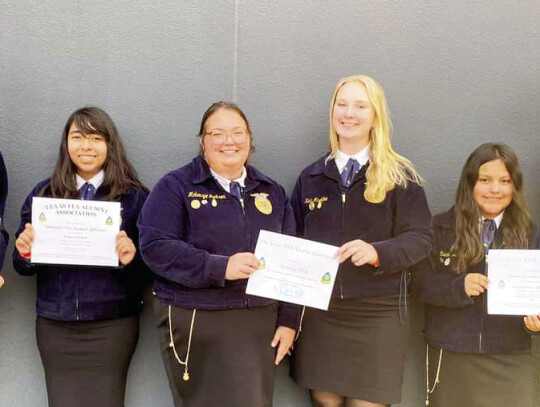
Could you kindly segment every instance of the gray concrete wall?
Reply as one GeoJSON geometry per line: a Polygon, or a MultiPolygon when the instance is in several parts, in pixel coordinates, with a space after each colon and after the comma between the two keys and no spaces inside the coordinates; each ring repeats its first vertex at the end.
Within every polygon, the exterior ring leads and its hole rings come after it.
{"type": "MultiPolygon", "coordinates": [[[[267,174],[283,183],[289,191],[301,169],[325,152],[328,103],[338,78],[360,72],[379,78],[386,90],[395,127],[395,148],[412,160],[425,178],[427,194],[434,214],[450,206],[460,170],[467,155],[482,141],[503,141],[511,144],[522,160],[533,217],[540,221],[539,151],[540,109],[540,35],[538,29],[540,3],[536,1],[356,0],[313,1],[303,0],[249,1],[245,0],[179,1],[166,0],[18,1],[0,0],[0,146],[8,167],[11,187],[5,220],[11,234],[17,228],[19,207],[32,186],[52,172],[63,123],[74,108],[89,104],[105,108],[117,122],[131,158],[144,181],[151,187],[166,171],[184,164],[197,153],[196,134],[201,114],[213,100],[234,99],[244,108],[253,128],[257,150],[252,162],[267,174]]],[[[8,282],[0,294],[0,407],[40,407],[46,405],[43,372],[35,344],[34,325],[35,280],[14,274],[9,255],[2,273],[8,282]]],[[[141,339],[130,372],[127,396],[127,407],[168,406],[172,404],[158,352],[151,309],[147,306],[142,317],[141,339]]],[[[415,305],[411,317],[410,350],[403,391],[402,407],[423,406],[424,380],[421,308],[415,305]]],[[[279,367],[275,406],[308,407],[307,394],[288,379],[286,366],[279,367]]]]}

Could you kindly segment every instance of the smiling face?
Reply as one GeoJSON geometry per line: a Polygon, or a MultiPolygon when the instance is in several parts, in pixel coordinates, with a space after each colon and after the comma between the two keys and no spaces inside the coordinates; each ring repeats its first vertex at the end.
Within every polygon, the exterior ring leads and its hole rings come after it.
{"type": "Polygon", "coordinates": [[[75,123],[72,123],[67,136],[67,147],[70,159],[76,167],[76,173],[86,180],[90,179],[98,173],[102,169],[107,157],[107,143],[105,137],[100,134],[82,134],[75,123]]]}
{"type": "Polygon", "coordinates": [[[241,176],[243,167],[247,160],[250,152],[251,138],[248,132],[247,125],[243,118],[236,111],[228,109],[220,109],[211,115],[207,120],[204,127],[204,133],[200,140],[203,147],[204,157],[210,167],[221,176],[230,179],[235,179],[241,176]]]}
{"type": "Polygon", "coordinates": [[[346,152],[354,154],[364,148],[369,142],[370,131],[374,125],[375,114],[374,109],[369,100],[366,88],[362,83],[356,81],[352,81],[344,84],[337,93],[332,113],[332,123],[335,131],[338,136],[340,149],[346,152]]]}
{"type": "Polygon", "coordinates": [[[496,159],[487,162],[480,166],[477,180],[473,190],[473,198],[479,209],[481,215],[486,218],[492,219],[500,214],[509,206],[512,201],[514,193],[514,185],[511,177],[505,165],[501,159],[496,159]]]}

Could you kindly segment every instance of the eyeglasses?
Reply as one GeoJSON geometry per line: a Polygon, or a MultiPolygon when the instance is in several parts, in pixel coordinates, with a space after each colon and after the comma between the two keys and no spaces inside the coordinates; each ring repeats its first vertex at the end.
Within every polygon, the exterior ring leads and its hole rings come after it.
{"type": "Polygon", "coordinates": [[[244,143],[247,139],[248,133],[246,129],[238,128],[231,131],[232,132],[227,132],[223,130],[212,130],[204,134],[210,136],[215,144],[222,144],[226,142],[227,136],[230,136],[234,143],[239,144],[244,143]]]}
{"type": "Polygon", "coordinates": [[[73,133],[68,135],[68,139],[72,142],[75,143],[79,143],[86,139],[87,140],[94,144],[105,142],[105,138],[103,135],[97,134],[85,134],[85,135],[78,133],[73,133]]]}

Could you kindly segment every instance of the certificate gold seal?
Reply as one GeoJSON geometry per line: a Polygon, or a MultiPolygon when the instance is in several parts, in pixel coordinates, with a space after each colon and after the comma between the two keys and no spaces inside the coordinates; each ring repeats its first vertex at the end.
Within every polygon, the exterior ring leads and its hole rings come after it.
{"type": "Polygon", "coordinates": [[[263,193],[255,193],[250,195],[255,198],[255,207],[262,213],[266,215],[270,215],[272,212],[272,205],[268,197],[269,194],[263,193]]]}
{"type": "Polygon", "coordinates": [[[194,209],[199,209],[201,206],[201,204],[199,200],[195,199],[191,201],[191,207],[194,209]]]}

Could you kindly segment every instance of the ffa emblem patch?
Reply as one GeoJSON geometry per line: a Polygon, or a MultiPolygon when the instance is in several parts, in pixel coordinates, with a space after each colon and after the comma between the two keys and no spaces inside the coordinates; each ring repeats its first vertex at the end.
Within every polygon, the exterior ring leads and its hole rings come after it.
{"type": "Polygon", "coordinates": [[[249,196],[251,196],[255,198],[254,204],[255,202],[255,207],[262,213],[266,215],[270,215],[271,214],[273,209],[271,201],[268,198],[269,194],[265,193],[254,193],[249,196]]]}

